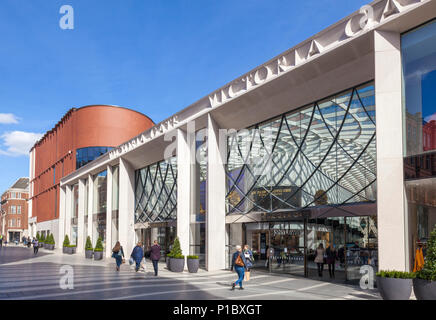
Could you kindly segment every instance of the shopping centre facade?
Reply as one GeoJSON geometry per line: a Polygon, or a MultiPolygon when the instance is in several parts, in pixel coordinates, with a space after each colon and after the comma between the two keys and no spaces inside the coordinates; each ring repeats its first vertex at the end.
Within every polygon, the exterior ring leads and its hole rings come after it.
{"type": "Polygon", "coordinates": [[[436,109],[435,104],[436,78],[436,1],[402,0],[375,1],[300,44],[240,77],[60,180],[59,244],[66,233],[71,236],[71,221],[77,221],[77,242],[82,244],[89,235],[94,244],[98,235],[104,238],[106,257],[110,257],[112,247],[118,239],[128,253],[139,239],[147,246],[156,238],[167,253],[176,235],[180,240],[183,253],[199,255],[201,263],[209,270],[229,268],[229,256],[237,244],[249,244],[255,253],[256,267],[266,267],[267,256],[271,258],[270,271],[314,276],[313,252],[320,243],[337,248],[340,259],[338,271],[346,281],[360,278],[360,266],[367,264],[377,269],[410,270],[417,242],[425,242],[436,221],[436,139],[436,109]],[[105,208],[106,220],[95,219],[101,208],[105,208]]]}

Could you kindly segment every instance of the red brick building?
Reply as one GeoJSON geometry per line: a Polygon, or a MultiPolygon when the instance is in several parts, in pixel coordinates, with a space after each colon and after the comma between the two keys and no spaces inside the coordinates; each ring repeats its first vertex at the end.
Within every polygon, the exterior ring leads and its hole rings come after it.
{"type": "Polygon", "coordinates": [[[27,237],[28,217],[28,206],[29,184],[29,178],[20,178],[5,192],[1,195],[1,208],[0,231],[4,239],[11,243],[16,240],[20,242],[23,235],[27,237]]]}
{"type": "Polygon", "coordinates": [[[29,218],[29,232],[31,236],[35,236],[38,230],[41,234],[53,233],[57,236],[59,212],[59,183],[61,179],[87,163],[97,158],[104,153],[148,129],[154,125],[151,119],[139,112],[121,107],[102,105],[92,105],[79,108],[72,108],[64,115],[62,119],[35,144],[30,151],[30,193],[29,210],[31,214],[29,218]]]}

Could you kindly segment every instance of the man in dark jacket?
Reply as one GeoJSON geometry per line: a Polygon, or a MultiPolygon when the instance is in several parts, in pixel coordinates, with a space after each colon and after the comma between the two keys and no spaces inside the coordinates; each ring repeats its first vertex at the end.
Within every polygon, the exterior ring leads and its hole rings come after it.
{"type": "Polygon", "coordinates": [[[161,248],[158,243],[157,240],[154,240],[154,243],[150,250],[150,258],[153,264],[153,267],[155,272],[155,276],[159,275],[158,274],[158,261],[160,260],[161,256],[161,248]]]}
{"type": "Polygon", "coordinates": [[[136,264],[135,270],[137,273],[141,265],[142,260],[144,257],[144,252],[142,246],[142,242],[138,242],[131,254],[131,259],[132,257],[136,264]]]}

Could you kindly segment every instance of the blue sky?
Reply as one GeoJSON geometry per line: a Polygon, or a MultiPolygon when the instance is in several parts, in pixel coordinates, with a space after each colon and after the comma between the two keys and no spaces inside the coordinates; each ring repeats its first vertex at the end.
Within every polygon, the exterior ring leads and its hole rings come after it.
{"type": "Polygon", "coordinates": [[[109,104],[129,107],[147,114],[157,123],[223,85],[357,10],[370,0],[307,0],[301,1],[281,0],[222,0],[218,1],[202,0],[69,0],[0,0],[0,192],[4,191],[19,177],[28,175],[28,158],[26,152],[38,136],[53,127],[69,108],[93,104],[109,104]],[[71,5],[74,9],[74,30],[62,30],[59,26],[61,5],[71,5]]]}

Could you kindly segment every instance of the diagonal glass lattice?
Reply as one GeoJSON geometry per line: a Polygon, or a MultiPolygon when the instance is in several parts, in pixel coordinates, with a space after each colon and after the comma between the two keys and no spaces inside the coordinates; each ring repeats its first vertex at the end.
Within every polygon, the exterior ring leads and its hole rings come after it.
{"type": "Polygon", "coordinates": [[[264,212],[268,213],[284,210],[299,211],[310,207],[372,202],[376,201],[376,169],[375,108],[374,85],[370,83],[322,100],[298,110],[284,114],[277,118],[238,132],[228,137],[227,182],[227,214],[246,214],[252,212],[264,212]]]}
{"type": "Polygon", "coordinates": [[[177,209],[177,159],[174,157],[168,161],[164,161],[156,163],[136,171],[135,176],[135,223],[142,222],[159,222],[175,220],[177,209]]]}

